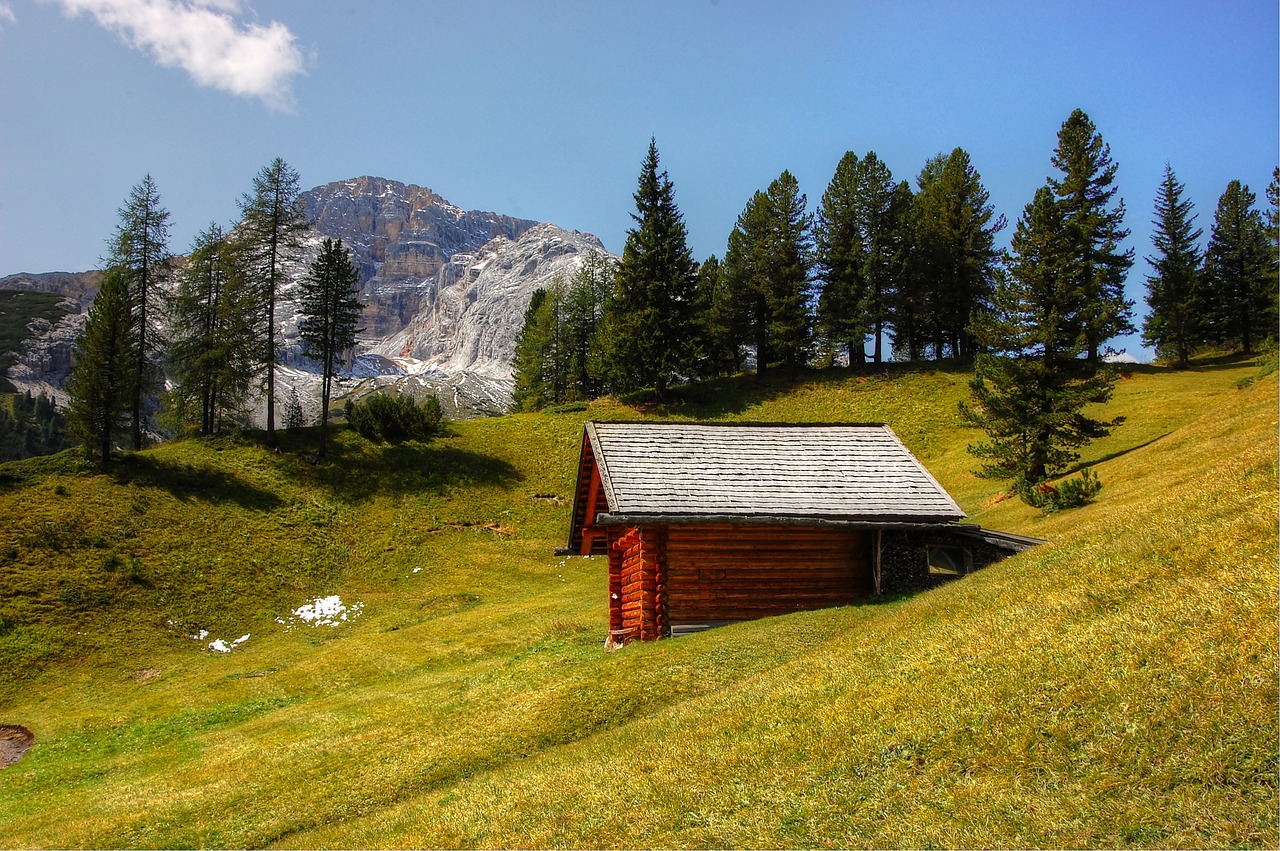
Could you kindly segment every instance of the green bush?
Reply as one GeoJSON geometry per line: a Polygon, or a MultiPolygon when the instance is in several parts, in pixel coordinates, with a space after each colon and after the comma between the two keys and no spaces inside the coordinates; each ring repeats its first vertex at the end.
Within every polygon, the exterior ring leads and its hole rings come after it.
{"type": "Polygon", "coordinates": [[[441,407],[438,398],[434,395],[427,397],[421,405],[416,404],[412,397],[405,395],[390,396],[382,394],[373,394],[356,403],[348,400],[344,408],[344,414],[349,424],[360,434],[371,441],[397,443],[402,441],[427,439],[437,433],[442,417],[441,407]]]}
{"type": "Polygon", "coordinates": [[[1055,485],[1043,482],[1020,489],[1019,494],[1023,501],[1048,513],[1082,506],[1091,502],[1100,491],[1102,486],[1099,478],[1088,468],[1083,468],[1079,478],[1064,480],[1055,485]]]}

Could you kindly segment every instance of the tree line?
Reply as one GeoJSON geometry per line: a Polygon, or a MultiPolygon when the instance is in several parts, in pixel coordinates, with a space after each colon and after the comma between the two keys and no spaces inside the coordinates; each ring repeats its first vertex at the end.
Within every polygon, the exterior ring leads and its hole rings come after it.
{"type": "MultiPolygon", "coordinates": [[[[229,231],[214,222],[196,236],[184,263],[169,251],[169,214],[150,175],[132,189],[119,212],[119,223],[109,243],[100,290],[88,313],[85,329],[76,344],[73,370],[67,385],[69,428],[101,466],[108,464],[115,441],[125,437],[135,450],[140,449],[160,407],[174,426],[213,435],[244,419],[245,408],[258,391],[265,397],[267,443],[276,442],[276,372],[281,356],[276,313],[281,291],[305,256],[302,236],[308,227],[297,172],[278,157],[261,170],[240,202],[241,220],[229,231]]],[[[299,329],[304,355],[320,363],[322,382],[320,454],[324,455],[331,381],[355,340],[361,305],[357,298],[358,271],[342,241],[324,240],[307,273],[298,277],[299,329]]]]}
{"type": "MultiPolygon", "coordinates": [[[[724,256],[694,261],[669,175],[660,169],[655,139],[650,141],[634,197],[636,208],[620,260],[593,258],[575,278],[534,294],[517,341],[513,409],[525,410],[649,388],[661,399],[674,383],[742,372],[846,362],[855,369],[893,359],[972,360],[975,372],[965,415],[988,435],[969,449],[984,462],[981,474],[1012,480],[1014,489],[1033,505],[1087,498],[1100,485],[1088,474],[1064,490],[1046,483],[1078,461],[1078,448],[1120,424],[1086,417],[1084,406],[1109,400],[1116,376],[1106,359],[1108,340],[1138,331],[1124,285],[1134,261],[1115,180],[1118,167],[1094,122],[1079,108],[1064,121],[1049,159],[1054,171],[1023,210],[1007,250],[996,249],[996,235],[1006,227],[964,148],[930,158],[912,183],[897,179],[875,153],[845,153],[812,215],[795,177],[786,171],[749,199],[729,235],[724,256]]],[[[1279,168],[1272,177],[1265,215],[1247,186],[1232,180],[1219,203],[1207,248],[1199,250],[1192,209],[1170,167],[1158,192],[1143,337],[1161,359],[1181,365],[1205,346],[1251,351],[1277,333],[1277,215],[1279,168]]]]}

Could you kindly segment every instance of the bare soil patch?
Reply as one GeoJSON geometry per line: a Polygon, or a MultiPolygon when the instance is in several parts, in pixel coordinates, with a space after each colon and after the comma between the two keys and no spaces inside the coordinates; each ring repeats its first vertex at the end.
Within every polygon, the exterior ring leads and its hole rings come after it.
{"type": "Polygon", "coordinates": [[[16,762],[26,754],[34,741],[34,734],[27,728],[20,725],[0,724],[0,768],[4,768],[16,762]]]}

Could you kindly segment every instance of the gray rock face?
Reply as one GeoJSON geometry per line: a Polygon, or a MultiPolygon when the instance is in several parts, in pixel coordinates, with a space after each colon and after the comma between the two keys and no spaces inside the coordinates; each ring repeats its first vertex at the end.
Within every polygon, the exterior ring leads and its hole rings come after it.
{"type": "Polygon", "coordinates": [[[48,395],[60,405],[66,405],[67,399],[64,387],[72,366],[74,343],[84,328],[88,308],[97,292],[101,276],[99,271],[76,273],[57,272],[32,274],[22,273],[0,278],[0,290],[54,293],[66,297],[61,306],[69,311],[54,323],[40,318],[28,325],[30,334],[20,350],[14,353],[15,361],[6,372],[6,376],[19,392],[48,395]]]}
{"type": "Polygon", "coordinates": [[[421,361],[428,370],[449,374],[468,373],[509,382],[515,345],[530,298],[537,288],[548,288],[558,279],[568,285],[589,255],[607,253],[598,238],[543,223],[528,230],[515,241],[500,236],[473,254],[457,254],[441,268],[427,294],[428,306],[402,330],[371,348],[374,353],[388,358],[421,361]]]}
{"type": "Polygon", "coordinates": [[[426,307],[427,288],[421,284],[434,278],[456,253],[474,253],[498,236],[514,240],[537,223],[489,212],[461,210],[427,188],[374,177],[361,177],[319,186],[302,194],[306,210],[321,235],[344,241],[360,268],[361,296],[368,306],[363,323],[370,337],[385,337],[400,331],[426,307]]]}

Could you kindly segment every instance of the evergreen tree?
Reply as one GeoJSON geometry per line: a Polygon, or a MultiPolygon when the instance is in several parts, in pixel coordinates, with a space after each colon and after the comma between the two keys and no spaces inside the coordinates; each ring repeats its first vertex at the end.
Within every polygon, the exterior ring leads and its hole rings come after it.
{"type": "Polygon", "coordinates": [[[1277,316],[1274,259],[1261,213],[1253,207],[1257,196],[1238,180],[1232,180],[1219,200],[1205,256],[1204,270],[1207,298],[1216,341],[1239,345],[1245,353],[1251,353],[1259,340],[1276,337],[1277,316]]]}
{"type": "Polygon", "coordinates": [[[1133,249],[1120,250],[1120,244],[1130,232],[1122,227],[1125,210],[1123,199],[1111,205],[1118,188],[1113,185],[1118,165],[1112,161],[1109,148],[1086,113],[1076,108],[1062,126],[1051,162],[1062,174],[1061,180],[1050,178],[1049,182],[1063,211],[1064,221],[1073,243],[1072,263],[1068,274],[1085,299],[1084,318],[1088,359],[1098,361],[1103,343],[1116,336],[1133,332],[1132,315],[1133,302],[1125,298],[1124,289],[1127,273],[1133,263],[1133,249]]]}
{"type": "Polygon", "coordinates": [[[1039,504],[1037,492],[1047,478],[1061,472],[1079,457],[1075,449],[1110,432],[1121,420],[1099,421],[1082,414],[1084,406],[1109,400],[1116,377],[1108,366],[1088,359],[1090,311],[1087,297],[1076,288],[1071,272],[1078,261],[1076,240],[1061,204],[1056,203],[1051,188],[1041,187],[1018,222],[1007,263],[1007,274],[1001,276],[993,295],[992,310],[976,318],[972,328],[984,352],[977,357],[971,388],[974,405],[963,407],[969,419],[986,431],[988,440],[969,446],[970,453],[985,460],[979,475],[1013,480],[1015,490],[1030,504],[1039,504]]]}
{"type": "Polygon", "coordinates": [[[89,310],[85,328],[75,344],[73,369],[65,387],[69,395],[68,419],[72,434],[83,443],[87,455],[105,470],[109,464],[114,440],[123,434],[130,424],[134,388],[139,380],[137,352],[141,345],[134,315],[127,272],[119,267],[110,267],[103,273],[99,291],[89,310]]]}
{"type": "Polygon", "coordinates": [[[895,356],[910,361],[920,360],[932,335],[930,328],[939,324],[931,320],[927,312],[928,296],[928,259],[922,248],[919,220],[919,205],[909,183],[904,180],[896,185],[892,203],[894,228],[891,259],[893,285],[888,304],[888,319],[895,356]]]}
{"type": "Polygon", "coordinates": [[[172,258],[168,248],[168,211],[161,206],[157,187],[148,173],[141,182],[132,188],[124,206],[119,209],[119,222],[110,244],[107,265],[121,270],[126,279],[138,343],[136,353],[137,363],[134,370],[139,382],[129,391],[131,399],[132,444],[135,450],[142,449],[145,399],[159,383],[158,371],[151,366],[151,356],[160,350],[158,333],[164,287],[172,272],[172,258]]]}
{"type": "Polygon", "coordinates": [[[724,271],[729,288],[743,306],[746,338],[755,341],[757,374],[763,374],[771,362],[780,361],[793,368],[803,365],[811,355],[813,339],[812,289],[813,247],[810,220],[805,211],[806,199],[793,176],[786,170],[763,192],[757,192],[740,215],[730,236],[724,264],[724,271]]]}
{"type": "Polygon", "coordinates": [[[957,147],[948,155],[939,154],[928,162],[918,178],[916,219],[917,235],[926,260],[928,326],[936,358],[941,359],[947,351],[955,358],[968,358],[974,354],[973,341],[968,329],[975,317],[987,309],[994,285],[995,271],[999,255],[994,246],[995,235],[1006,226],[1005,217],[996,215],[986,190],[966,151],[957,147]]]}
{"type": "Polygon", "coordinates": [[[698,372],[705,377],[736,374],[742,367],[742,349],[745,344],[743,327],[744,315],[741,304],[734,297],[718,258],[713,255],[699,266],[697,285],[698,311],[703,360],[698,372]]]}
{"type": "Polygon", "coordinates": [[[1147,301],[1150,312],[1143,325],[1143,343],[1156,347],[1159,357],[1173,361],[1180,367],[1186,366],[1194,349],[1205,340],[1203,320],[1204,306],[1200,283],[1200,252],[1197,246],[1203,231],[1193,228],[1194,217],[1192,201],[1183,199],[1184,186],[1177,179],[1171,166],[1167,162],[1156,200],[1153,240],[1157,255],[1145,258],[1154,271],[1147,278],[1147,301]]]}
{"type": "Polygon", "coordinates": [[[181,423],[197,423],[201,434],[210,435],[220,432],[226,419],[239,417],[245,404],[258,362],[258,327],[252,319],[256,303],[234,253],[235,245],[214,222],[194,240],[185,268],[179,273],[171,310],[172,338],[167,352],[173,379],[171,398],[175,406],[174,414],[181,423]]]}
{"type": "Polygon", "coordinates": [[[277,156],[254,177],[252,194],[246,194],[241,201],[242,220],[236,232],[244,268],[254,286],[260,306],[257,318],[261,325],[262,343],[261,361],[265,376],[267,439],[274,443],[275,419],[275,370],[279,357],[277,338],[276,303],[280,291],[288,279],[290,267],[297,265],[302,256],[301,235],[309,225],[300,193],[298,173],[277,156]]]}
{"type": "Polygon", "coordinates": [[[604,392],[605,382],[604,356],[600,330],[606,308],[614,289],[614,264],[607,255],[597,252],[587,254],[564,295],[563,307],[560,313],[564,326],[561,336],[565,349],[563,361],[566,372],[564,401],[576,401],[596,398],[604,392]]]}
{"type": "Polygon", "coordinates": [[[615,388],[623,390],[653,387],[660,398],[674,379],[690,375],[696,361],[695,310],[696,265],[688,248],[686,228],[674,198],[674,187],[666,172],[660,172],[656,142],[651,140],[634,196],[637,210],[632,216],[636,226],[629,230],[621,259],[615,271],[614,295],[609,304],[607,359],[615,388]]]}
{"type": "Polygon", "coordinates": [[[319,456],[324,457],[327,446],[327,424],[332,380],[345,360],[345,354],[354,346],[362,304],[357,297],[358,271],[342,241],[325,238],[308,275],[301,282],[300,290],[298,327],[304,355],[320,363],[322,382],[319,456]]]}
{"type": "Polygon", "coordinates": [[[521,329],[516,338],[513,371],[512,412],[538,410],[550,403],[553,394],[551,374],[553,367],[556,327],[554,298],[547,289],[540,288],[534,291],[525,312],[521,329]]]}
{"type": "Polygon", "coordinates": [[[815,266],[821,285],[817,309],[817,326],[825,346],[844,348],[852,367],[865,361],[865,341],[868,334],[868,324],[864,306],[867,289],[866,272],[866,248],[861,217],[863,206],[859,202],[861,163],[855,152],[849,151],[843,155],[821,200],[814,225],[815,266]]]}

